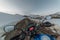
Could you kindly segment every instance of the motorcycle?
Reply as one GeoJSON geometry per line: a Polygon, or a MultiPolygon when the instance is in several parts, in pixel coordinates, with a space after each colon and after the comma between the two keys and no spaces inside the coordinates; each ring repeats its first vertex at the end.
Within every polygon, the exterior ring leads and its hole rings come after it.
{"type": "MultiPolygon", "coordinates": [[[[56,40],[57,36],[58,36],[60,35],[56,32],[55,28],[54,31],[57,33],[55,33],[48,27],[51,27],[55,25],[51,23],[48,21],[44,21],[47,20],[52,19],[52,17],[50,16],[43,17],[39,18],[40,17],[33,18],[35,17],[28,17],[27,15],[27,17],[19,22],[15,25],[14,26],[14,30],[8,32],[5,30],[7,27],[7,25],[4,29],[6,33],[5,36],[6,34],[5,40],[56,40]],[[37,18],[39,21],[40,22],[35,21],[37,18]]],[[[9,26],[10,26],[10,25],[9,24],[9,26]]]]}

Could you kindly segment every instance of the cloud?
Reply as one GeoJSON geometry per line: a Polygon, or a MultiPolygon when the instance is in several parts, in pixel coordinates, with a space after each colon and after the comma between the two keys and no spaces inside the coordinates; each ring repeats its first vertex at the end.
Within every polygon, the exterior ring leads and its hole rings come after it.
{"type": "Polygon", "coordinates": [[[59,4],[57,7],[58,1],[54,0],[2,0],[4,1],[0,1],[0,11],[3,12],[9,13],[12,14],[17,14],[15,13],[19,14],[23,14],[21,15],[28,14],[41,14],[46,13],[44,14],[53,13],[52,11],[59,11],[59,4]]]}

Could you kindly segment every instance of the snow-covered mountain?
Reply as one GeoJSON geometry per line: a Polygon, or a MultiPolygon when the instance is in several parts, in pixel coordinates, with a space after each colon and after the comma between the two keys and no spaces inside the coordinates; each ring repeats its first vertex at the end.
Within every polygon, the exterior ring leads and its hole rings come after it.
{"type": "Polygon", "coordinates": [[[12,22],[15,22],[20,20],[24,18],[23,17],[22,15],[17,15],[19,14],[13,15],[9,14],[0,12],[0,26],[8,24],[12,22]]]}

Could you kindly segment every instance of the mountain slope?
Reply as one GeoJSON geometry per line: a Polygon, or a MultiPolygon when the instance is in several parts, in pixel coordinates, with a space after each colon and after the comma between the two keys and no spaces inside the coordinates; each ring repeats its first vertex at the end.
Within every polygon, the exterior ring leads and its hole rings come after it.
{"type": "Polygon", "coordinates": [[[0,12],[0,26],[7,24],[12,22],[21,20],[23,18],[22,15],[13,15],[0,12]]]}

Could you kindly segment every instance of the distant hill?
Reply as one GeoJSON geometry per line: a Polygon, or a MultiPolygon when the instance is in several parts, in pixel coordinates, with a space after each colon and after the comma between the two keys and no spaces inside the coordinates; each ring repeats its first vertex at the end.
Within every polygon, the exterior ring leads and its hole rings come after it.
{"type": "Polygon", "coordinates": [[[24,17],[23,16],[18,14],[14,15],[9,14],[1,12],[0,13],[0,26],[1,26],[11,23],[9,24],[14,23],[15,25],[15,22],[22,20],[24,17]]]}
{"type": "Polygon", "coordinates": [[[56,12],[56,13],[50,15],[52,16],[57,15],[55,16],[60,16],[60,12],[56,12]]]}
{"type": "Polygon", "coordinates": [[[55,18],[60,19],[60,12],[57,12],[53,14],[50,14],[51,17],[55,18]]]}

